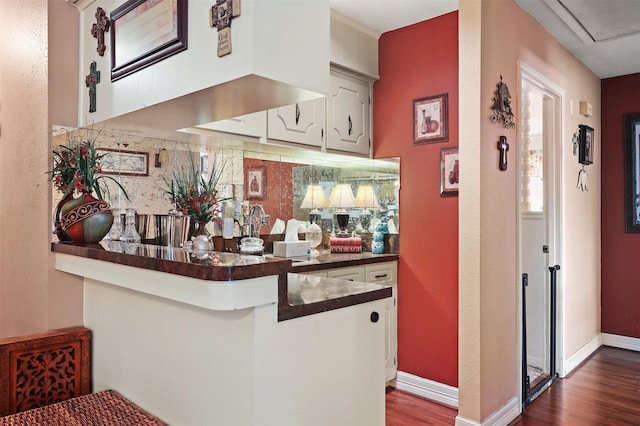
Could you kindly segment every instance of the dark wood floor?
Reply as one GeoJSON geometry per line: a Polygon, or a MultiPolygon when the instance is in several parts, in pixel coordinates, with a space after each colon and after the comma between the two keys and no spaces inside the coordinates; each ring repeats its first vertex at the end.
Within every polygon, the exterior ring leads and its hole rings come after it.
{"type": "MultiPolygon", "coordinates": [[[[603,347],[566,379],[557,379],[552,387],[539,396],[511,426],[520,426],[565,425],[569,426],[604,425],[640,425],[640,353],[611,347],[603,347]]],[[[454,425],[457,410],[434,403],[413,395],[396,390],[386,393],[386,426],[454,425]]]]}

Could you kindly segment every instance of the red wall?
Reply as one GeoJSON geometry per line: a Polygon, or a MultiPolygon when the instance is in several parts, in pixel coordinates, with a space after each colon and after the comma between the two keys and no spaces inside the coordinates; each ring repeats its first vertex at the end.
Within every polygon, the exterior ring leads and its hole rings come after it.
{"type": "Polygon", "coordinates": [[[379,68],[380,78],[374,85],[373,127],[374,131],[374,154],[376,158],[401,157],[400,226],[400,254],[398,296],[398,366],[400,371],[457,387],[458,321],[458,197],[440,197],[440,152],[441,148],[458,146],[458,12],[453,12],[437,18],[383,34],[379,42],[379,68]],[[445,142],[414,146],[412,137],[413,99],[434,95],[448,93],[449,140],[445,142]]]}
{"type": "Polygon", "coordinates": [[[246,158],[244,160],[244,176],[247,176],[247,168],[251,166],[261,166],[265,167],[266,179],[266,198],[263,200],[251,200],[249,204],[262,204],[267,214],[271,216],[271,221],[270,226],[261,228],[261,234],[268,234],[275,223],[276,219],[281,219],[286,223],[288,220],[293,218],[293,168],[299,164],[246,158]]]}
{"type": "Polygon", "coordinates": [[[637,267],[640,262],[640,233],[625,233],[624,178],[624,151],[623,118],[624,114],[640,112],[640,73],[625,76],[601,80],[602,112],[602,270],[601,293],[602,299],[601,330],[605,333],[640,338],[640,274],[637,267]]]}

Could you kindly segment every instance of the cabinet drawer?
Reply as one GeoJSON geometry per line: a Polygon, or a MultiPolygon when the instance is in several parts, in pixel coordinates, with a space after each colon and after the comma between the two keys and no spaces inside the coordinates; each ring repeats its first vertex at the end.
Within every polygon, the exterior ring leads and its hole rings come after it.
{"type": "Polygon", "coordinates": [[[314,271],[312,272],[304,272],[299,274],[303,275],[314,276],[323,277],[327,277],[327,272],[325,271],[314,271]]]}
{"type": "Polygon", "coordinates": [[[361,282],[365,281],[365,277],[364,272],[362,267],[347,267],[345,268],[331,269],[327,271],[327,276],[330,278],[338,278],[348,280],[361,282]]]}
{"type": "Polygon", "coordinates": [[[369,283],[376,283],[389,285],[397,283],[397,267],[395,262],[389,262],[391,263],[386,263],[367,265],[365,268],[365,281],[369,283]]]}

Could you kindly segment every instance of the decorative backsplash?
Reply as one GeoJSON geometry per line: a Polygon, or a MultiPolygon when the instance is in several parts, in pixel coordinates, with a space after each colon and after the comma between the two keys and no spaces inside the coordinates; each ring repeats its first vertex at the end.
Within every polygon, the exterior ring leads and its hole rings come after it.
{"type": "MultiPolygon", "coordinates": [[[[203,140],[197,143],[189,143],[138,135],[104,131],[96,132],[96,147],[107,153],[111,162],[104,167],[119,181],[129,194],[131,201],[127,201],[114,184],[110,185],[109,201],[112,207],[125,209],[131,203],[139,215],[166,215],[172,207],[171,201],[166,193],[164,178],[171,179],[175,170],[191,167],[192,160],[203,172],[211,172],[216,155],[222,155],[226,161],[221,181],[221,197],[262,205],[271,219],[270,226],[260,228],[263,234],[270,233],[275,223],[286,223],[290,219],[296,219],[304,222],[309,220],[310,209],[301,207],[308,185],[322,185],[326,198],[337,183],[349,183],[355,195],[361,185],[373,185],[379,204],[378,208],[370,209],[372,223],[390,219],[395,224],[390,228],[398,230],[399,159],[374,160],[318,153],[311,159],[307,150],[290,150],[277,153],[257,144],[246,147],[230,139],[203,140]],[[259,182],[255,181],[252,189],[246,181],[249,175],[261,178],[259,182]]],[[[329,232],[335,229],[333,209],[321,208],[322,231],[329,232]]],[[[361,208],[352,208],[349,230],[355,229],[360,222],[361,208]]],[[[54,144],[66,144],[67,132],[54,136],[54,144]]],[[[54,192],[53,206],[60,200],[61,194],[54,192]]],[[[365,224],[365,232],[369,227],[365,224]]]]}

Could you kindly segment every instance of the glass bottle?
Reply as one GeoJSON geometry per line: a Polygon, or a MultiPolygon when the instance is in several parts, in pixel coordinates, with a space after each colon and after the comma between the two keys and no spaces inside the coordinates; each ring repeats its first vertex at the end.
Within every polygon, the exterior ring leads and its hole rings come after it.
{"type": "Polygon", "coordinates": [[[111,228],[108,234],[109,239],[112,241],[118,241],[122,233],[122,223],[121,216],[119,208],[112,208],[112,213],[114,217],[113,223],[111,228]]]}
{"type": "Polygon", "coordinates": [[[124,242],[137,243],[141,243],[141,238],[136,230],[135,223],[135,209],[132,207],[127,207],[126,211],[125,224],[125,231],[120,235],[119,240],[124,242]]]}

